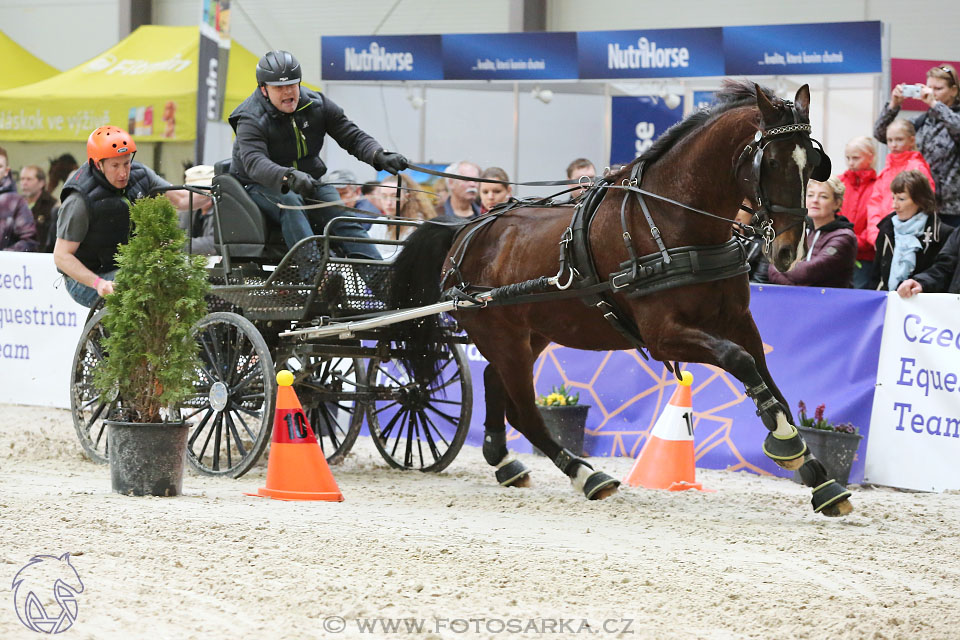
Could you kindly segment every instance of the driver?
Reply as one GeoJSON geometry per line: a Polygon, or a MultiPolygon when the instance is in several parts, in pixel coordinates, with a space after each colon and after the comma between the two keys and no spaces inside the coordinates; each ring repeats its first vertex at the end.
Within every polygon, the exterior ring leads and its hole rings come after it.
{"type": "MultiPolygon", "coordinates": [[[[64,276],[67,291],[76,302],[89,308],[94,307],[100,298],[113,293],[113,281],[117,271],[115,257],[118,247],[128,241],[131,227],[129,211],[132,202],[149,195],[151,190],[171,186],[149,168],[133,160],[137,146],[128,132],[113,126],[102,126],[91,132],[87,142],[88,161],[67,181],[61,192],[62,205],[57,218],[57,237],[53,252],[55,265],[64,276]]],[[[171,190],[163,194],[178,208],[188,207],[188,193],[182,190],[171,190]]]]}
{"type": "MultiPolygon", "coordinates": [[[[310,210],[280,209],[277,203],[302,207],[306,198],[328,202],[340,201],[339,194],[333,185],[321,185],[318,181],[327,170],[319,155],[326,133],[352,155],[378,169],[395,174],[407,167],[407,160],[400,154],[385,151],[380,144],[346,117],[342,109],[322,94],[299,86],[302,76],[300,64],[290,52],[277,50],[266,53],[258,62],[256,73],[258,87],[228,118],[236,133],[231,169],[266,216],[280,225],[286,245],[291,248],[300,240],[313,234],[311,227],[321,234],[329,221],[339,215],[348,215],[338,206],[310,210]]],[[[360,242],[343,242],[343,251],[347,256],[379,260],[380,256],[374,245],[360,242]]],[[[329,230],[333,235],[363,238],[368,237],[360,222],[340,221],[329,230]]]]}

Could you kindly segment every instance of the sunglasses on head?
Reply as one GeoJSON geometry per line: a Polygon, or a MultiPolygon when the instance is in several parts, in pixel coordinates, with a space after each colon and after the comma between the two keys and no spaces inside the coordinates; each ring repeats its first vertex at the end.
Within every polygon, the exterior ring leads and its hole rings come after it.
{"type": "Polygon", "coordinates": [[[945,66],[941,66],[938,68],[942,71],[947,73],[953,85],[958,85],[957,78],[955,71],[949,67],[945,66]]]}

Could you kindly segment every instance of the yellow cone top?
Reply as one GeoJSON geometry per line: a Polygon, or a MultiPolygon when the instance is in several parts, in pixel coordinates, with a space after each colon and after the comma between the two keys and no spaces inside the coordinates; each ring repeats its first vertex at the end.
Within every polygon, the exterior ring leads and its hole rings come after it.
{"type": "Polygon", "coordinates": [[[683,371],[681,375],[681,380],[677,383],[684,386],[691,386],[693,382],[694,378],[692,374],[688,371],[683,371]]]}
{"type": "Polygon", "coordinates": [[[276,378],[278,385],[283,386],[291,386],[294,381],[294,375],[290,371],[286,370],[282,370],[277,373],[276,378]]]}

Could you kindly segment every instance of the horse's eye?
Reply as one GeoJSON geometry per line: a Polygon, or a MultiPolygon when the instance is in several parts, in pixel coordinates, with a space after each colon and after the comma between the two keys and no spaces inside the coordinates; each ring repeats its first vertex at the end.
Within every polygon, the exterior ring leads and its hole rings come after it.
{"type": "Polygon", "coordinates": [[[770,167],[772,170],[776,170],[780,168],[780,163],[775,159],[771,159],[770,162],[770,167]]]}

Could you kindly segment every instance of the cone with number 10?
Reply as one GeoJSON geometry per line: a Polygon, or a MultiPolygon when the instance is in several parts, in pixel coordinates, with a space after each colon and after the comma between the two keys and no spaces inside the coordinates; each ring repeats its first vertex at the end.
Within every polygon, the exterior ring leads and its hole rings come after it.
{"type": "Polygon", "coordinates": [[[324,454],[308,422],[292,385],[294,377],[291,372],[284,370],[277,373],[278,391],[266,482],[266,486],[259,489],[257,494],[247,494],[281,500],[298,501],[310,500],[321,501],[344,501],[343,497],[326,461],[324,454]]]}
{"type": "Polygon", "coordinates": [[[691,388],[693,376],[690,372],[684,371],[673,395],[654,425],[645,444],[637,458],[632,469],[624,479],[623,483],[633,487],[639,486],[676,491],[691,489],[703,490],[702,484],[695,482],[695,466],[691,388]]]}

